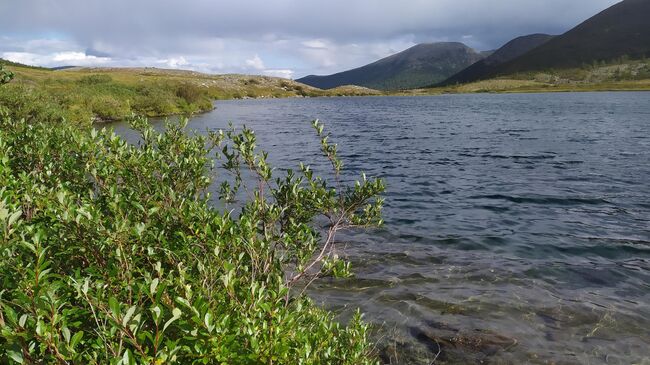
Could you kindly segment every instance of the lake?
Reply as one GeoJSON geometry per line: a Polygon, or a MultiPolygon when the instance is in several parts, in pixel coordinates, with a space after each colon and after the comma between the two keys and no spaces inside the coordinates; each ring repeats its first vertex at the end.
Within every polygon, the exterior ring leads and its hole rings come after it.
{"type": "MultiPolygon", "coordinates": [[[[349,280],[325,280],[314,285],[309,295],[344,318],[360,307],[368,321],[376,325],[378,349],[387,363],[488,363],[626,364],[650,361],[650,93],[594,93],[445,95],[428,97],[375,97],[218,101],[215,111],[195,117],[189,126],[199,131],[245,125],[255,130],[262,148],[270,152],[269,159],[279,168],[295,168],[300,160],[312,165],[316,171],[327,174],[310,121],[318,117],[340,147],[347,179],[361,172],[386,179],[385,226],[381,229],[342,236],[357,277],[349,280]]],[[[125,133],[121,124],[115,124],[118,133],[125,133]]]]}

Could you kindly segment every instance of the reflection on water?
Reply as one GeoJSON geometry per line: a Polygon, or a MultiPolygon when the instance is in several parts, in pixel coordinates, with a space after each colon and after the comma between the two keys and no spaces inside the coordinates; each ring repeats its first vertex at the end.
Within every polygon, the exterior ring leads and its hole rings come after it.
{"type": "MultiPolygon", "coordinates": [[[[385,226],[379,230],[338,237],[356,266],[354,279],[319,282],[310,292],[314,299],[346,316],[359,306],[378,329],[377,346],[386,363],[493,363],[624,364],[650,362],[650,93],[590,93],[582,94],[512,95],[459,95],[435,97],[404,97],[218,101],[216,111],[196,117],[190,126],[198,130],[226,128],[229,121],[254,128],[276,167],[295,167],[299,161],[311,162],[316,171],[326,171],[308,121],[315,118],[323,120],[341,147],[347,175],[364,170],[368,175],[384,177],[387,183],[385,226]]],[[[125,134],[121,124],[115,128],[125,134]]]]}

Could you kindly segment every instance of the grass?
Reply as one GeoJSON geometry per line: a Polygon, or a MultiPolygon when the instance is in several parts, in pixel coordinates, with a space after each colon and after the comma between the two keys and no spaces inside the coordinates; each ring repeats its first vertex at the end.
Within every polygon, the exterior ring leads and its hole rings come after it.
{"type": "Polygon", "coordinates": [[[484,93],[488,92],[503,93],[567,92],[616,91],[650,91],[650,61],[646,60],[633,61],[622,59],[610,64],[603,63],[591,65],[585,65],[579,68],[552,70],[536,72],[521,73],[463,84],[448,86],[404,91],[399,95],[427,95],[449,93],[484,93]]]}
{"type": "Polygon", "coordinates": [[[16,118],[56,122],[65,119],[86,123],[119,120],[134,114],[154,117],[205,112],[213,109],[213,100],[224,99],[336,96],[354,96],[379,94],[374,90],[351,86],[325,91],[290,80],[272,77],[243,75],[211,75],[189,71],[146,68],[74,68],[56,71],[47,69],[22,65],[3,61],[7,69],[15,73],[15,79],[0,90],[0,104],[8,107],[16,118]]]}

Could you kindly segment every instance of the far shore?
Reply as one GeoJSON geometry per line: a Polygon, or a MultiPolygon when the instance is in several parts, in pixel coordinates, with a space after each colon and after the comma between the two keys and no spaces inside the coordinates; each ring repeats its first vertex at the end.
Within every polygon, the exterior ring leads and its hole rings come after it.
{"type": "Polygon", "coordinates": [[[601,75],[599,79],[582,79],[576,78],[580,73],[575,70],[565,70],[563,75],[552,73],[539,73],[510,78],[498,78],[457,85],[407,90],[384,91],[353,85],[346,85],[326,90],[320,89],[288,79],[267,76],[245,75],[212,75],[189,71],[148,68],[81,68],[53,70],[15,64],[7,66],[17,77],[0,92],[0,103],[18,112],[15,117],[28,117],[35,114],[45,115],[53,121],[64,119],[82,123],[101,124],[122,120],[133,114],[156,118],[180,115],[193,115],[214,110],[214,102],[219,100],[374,96],[429,96],[455,94],[497,93],[502,94],[523,93],[579,92],[650,91],[650,79],[628,80],[617,80],[611,70],[619,66],[604,66],[591,71],[590,75],[601,75]]]}

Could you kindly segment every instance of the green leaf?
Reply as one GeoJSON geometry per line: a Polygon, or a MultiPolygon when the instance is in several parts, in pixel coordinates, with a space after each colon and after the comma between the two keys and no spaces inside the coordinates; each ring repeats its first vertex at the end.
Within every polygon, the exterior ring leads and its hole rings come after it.
{"type": "Polygon", "coordinates": [[[88,293],[90,279],[86,278],[83,285],[82,290],[83,293],[86,294],[88,293]]]}
{"type": "Polygon", "coordinates": [[[159,279],[157,278],[155,278],[151,281],[150,286],[150,293],[152,296],[155,295],[157,287],[159,283],[159,279]]]}
{"type": "Polygon", "coordinates": [[[8,350],[7,353],[8,357],[17,363],[19,364],[23,364],[24,363],[24,359],[22,353],[17,351],[12,350],[8,350]]]}
{"type": "Polygon", "coordinates": [[[135,363],[135,359],[130,349],[126,349],[123,355],[122,360],[122,365],[134,365],[135,363]]]}
{"type": "Polygon", "coordinates": [[[65,342],[69,344],[71,340],[71,335],[70,331],[67,327],[63,327],[61,330],[63,336],[65,340],[65,342]]]}
{"type": "Polygon", "coordinates": [[[8,220],[7,227],[9,227],[13,225],[20,217],[22,215],[22,211],[20,210],[18,210],[11,215],[8,220]]]}
{"type": "Polygon", "coordinates": [[[23,241],[22,244],[29,249],[32,253],[36,253],[37,251],[36,246],[33,244],[29,242],[25,241],[23,241]]]}
{"type": "Polygon", "coordinates": [[[7,317],[7,318],[11,324],[15,324],[17,321],[18,320],[16,312],[13,309],[13,308],[7,305],[3,305],[4,310],[5,308],[5,313],[7,317]]]}
{"type": "Polygon", "coordinates": [[[177,308],[174,308],[172,312],[172,318],[171,318],[167,321],[163,327],[163,332],[174,322],[180,318],[182,314],[181,310],[177,308]]]}
{"type": "Polygon", "coordinates": [[[125,327],[128,325],[131,318],[135,312],[137,308],[137,306],[133,305],[135,306],[131,306],[127,311],[122,321],[122,325],[125,327]]]}
{"type": "Polygon", "coordinates": [[[108,301],[109,307],[112,313],[114,318],[117,319],[120,317],[121,310],[120,309],[120,305],[118,301],[115,297],[110,297],[108,301]]]}
{"type": "Polygon", "coordinates": [[[158,318],[159,319],[162,312],[159,306],[156,306],[150,309],[152,311],[154,319],[154,321],[158,322],[158,318]]]}
{"type": "Polygon", "coordinates": [[[70,346],[73,348],[80,342],[83,337],[84,333],[83,331],[79,331],[71,338],[70,342],[70,346]]]}
{"type": "Polygon", "coordinates": [[[45,327],[46,327],[44,322],[42,320],[38,320],[36,326],[35,331],[37,335],[42,336],[44,335],[45,327]]]}
{"type": "Polygon", "coordinates": [[[209,311],[205,313],[204,319],[204,323],[209,332],[211,333],[214,328],[212,315],[209,311]]]}
{"type": "Polygon", "coordinates": [[[20,318],[18,323],[20,327],[25,327],[26,322],[28,318],[28,316],[27,314],[23,314],[20,318]]]}

